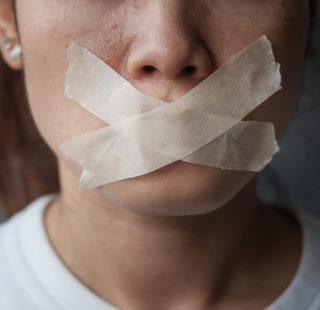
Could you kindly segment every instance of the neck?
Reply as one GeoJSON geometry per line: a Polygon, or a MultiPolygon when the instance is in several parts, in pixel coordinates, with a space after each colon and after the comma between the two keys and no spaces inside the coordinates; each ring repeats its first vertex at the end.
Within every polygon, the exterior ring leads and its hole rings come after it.
{"type": "Polygon", "coordinates": [[[136,309],[156,309],[155,305],[161,309],[168,309],[175,305],[189,305],[181,308],[203,309],[228,292],[236,291],[239,284],[236,279],[244,278],[252,261],[261,255],[259,245],[254,254],[247,244],[263,244],[262,240],[266,235],[254,233],[261,224],[261,212],[255,199],[253,181],[225,206],[210,213],[192,216],[166,217],[139,215],[105,202],[101,203],[95,197],[88,194],[79,194],[76,189],[71,190],[63,185],[67,177],[62,175],[62,191],[58,198],[47,210],[45,217],[49,237],[58,254],[71,271],[94,292],[120,308],[133,309],[132,305],[137,305],[136,309]]]}

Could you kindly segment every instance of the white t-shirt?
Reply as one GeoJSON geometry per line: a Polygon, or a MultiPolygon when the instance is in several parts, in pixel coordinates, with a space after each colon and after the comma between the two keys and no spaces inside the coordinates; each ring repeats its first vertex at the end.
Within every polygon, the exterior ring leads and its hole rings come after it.
{"type": "MultiPolygon", "coordinates": [[[[91,291],[69,271],[54,251],[49,242],[44,228],[43,217],[43,212],[49,201],[54,198],[55,194],[50,194],[37,199],[7,221],[0,225],[0,310],[116,310],[115,307],[100,298],[91,291]]],[[[283,294],[270,305],[266,310],[320,310],[320,221],[308,214],[300,210],[296,210],[295,214],[303,230],[303,252],[299,267],[293,279],[283,294]]]]}

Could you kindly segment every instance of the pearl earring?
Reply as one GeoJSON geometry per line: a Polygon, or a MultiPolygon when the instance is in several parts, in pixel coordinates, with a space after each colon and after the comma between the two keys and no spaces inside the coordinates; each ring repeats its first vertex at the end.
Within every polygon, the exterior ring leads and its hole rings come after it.
{"type": "Polygon", "coordinates": [[[11,60],[15,61],[19,59],[21,57],[22,53],[22,49],[20,45],[19,44],[17,45],[13,48],[11,50],[9,56],[11,59],[11,60]]]}
{"type": "Polygon", "coordinates": [[[22,51],[20,44],[14,45],[12,40],[10,38],[6,37],[5,37],[1,40],[1,44],[4,50],[9,52],[9,56],[12,61],[16,61],[17,60],[21,57],[22,51]]]}
{"type": "Polygon", "coordinates": [[[13,47],[12,39],[11,41],[10,39],[6,37],[2,40],[2,44],[3,48],[7,51],[11,50],[13,47]]]}
{"type": "Polygon", "coordinates": [[[7,37],[4,37],[1,41],[1,45],[3,46],[4,50],[8,51],[12,49],[13,48],[13,44],[12,40],[7,37]]]}

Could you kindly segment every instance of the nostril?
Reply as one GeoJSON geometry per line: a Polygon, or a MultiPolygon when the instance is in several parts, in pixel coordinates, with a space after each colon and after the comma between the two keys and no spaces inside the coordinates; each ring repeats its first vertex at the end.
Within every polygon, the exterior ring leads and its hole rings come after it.
{"type": "Polygon", "coordinates": [[[146,65],[148,66],[144,66],[143,69],[143,71],[146,73],[152,73],[157,70],[156,69],[156,68],[152,66],[146,65]]]}
{"type": "MultiPolygon", "coordinates": [[[[192,75],[197,71],[197,67],[192,65],[189,65],[182,69],[181,73],[184,75],[192,75]]],[[[151,74],[159,70],[155,67],[150,65],[146,65],[141,68],[141,69],[144,73],[151,74]]]]}
{"type": "Polygon", "coordinates": [[[194,66],[191,65],[186,67],[182,70],[183,73],[187,75],[191,75],[195,73],[197,70],[198,69],[194,66]]]}

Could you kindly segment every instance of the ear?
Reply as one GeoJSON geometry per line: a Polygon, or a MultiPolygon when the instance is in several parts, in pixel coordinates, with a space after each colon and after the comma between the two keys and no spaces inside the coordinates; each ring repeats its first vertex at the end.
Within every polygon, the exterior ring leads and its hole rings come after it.
{"type": "Polygon", "coordinates": [[[22,53],[21,46],[19,41],[18,30],[16,26],[15,18],[14,5],[13,0],[0,0],[0,48],[2,56],[4,60],[11,68],[15,70],[19,70],[23,68],[22,59],[22,53]]]}

